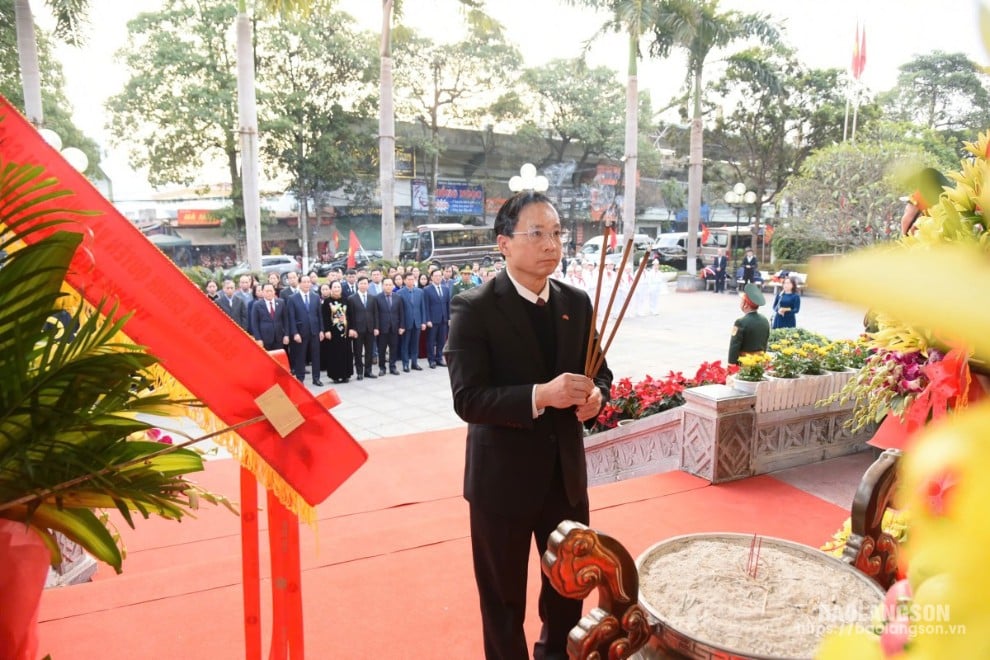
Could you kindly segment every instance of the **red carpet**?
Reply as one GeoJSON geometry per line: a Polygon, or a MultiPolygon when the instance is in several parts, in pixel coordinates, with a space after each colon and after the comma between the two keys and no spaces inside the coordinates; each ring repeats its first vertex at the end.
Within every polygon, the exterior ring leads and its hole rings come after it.
{"type": "MultiPolygon", "coordinates": [[[[302,530],[306,658],[358,659],[377,657],[421,659],[480,658],[480,620],[471,568],[466,505],[461,496],[464,430],[459,429],[366,442],[369,462],[319,508],[319,527],[302,530]]],[[[179,524],[158,520],[139,521],[137,531],[118,524],[128,552],[121,577],[102,567],[93,583],[44,592],[41,614],[41,651],[58,660],[136,658],[230,659],[243,657],[238,519],[224,509],[208,507],[194,519],[179,524]]],[[[592,524],[621,540],[634,557],[659,540],[678,534],[707,531],[734,531],[777,536],[816,546],[829,538],[848,512],[768,476],[715,487],[680,471],[597,487],[591,491],[592,524]]],[[[212,492],[237,494],[238,467],[232,461],[212,461],[199,481],[212,492]]],[[[532,641],[540,627],[535,607],[539,568],[534,556],[530,576],[531,606],[526,632],[532,641]]],[[[262,590],[271,588],[265,573],[262,590]]]]}

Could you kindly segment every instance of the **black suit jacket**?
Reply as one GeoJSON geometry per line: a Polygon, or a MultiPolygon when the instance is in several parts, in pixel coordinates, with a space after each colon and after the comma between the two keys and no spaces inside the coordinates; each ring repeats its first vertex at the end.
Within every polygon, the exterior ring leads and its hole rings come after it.
{"type": "Polygon", "coordinates": [[[220,294],[215,301],[218,306],[233,320],[244,330],[249,331],[248,307],[242,298],[235,293],[229,301],[225,294],[220,294]]]}
{"type": "Polygon", "coordinates": [[[377,322],[376,307],[374,297],[369,292],[367,295],[367,307],[362,304],[359,293],[355,293],[348,299],[346,315],[349,330],[354,330],[360,334],[372,333],[377,326],[377,322]]]}
{"type": "Polygon", "coordinates": [[[271,319],[266,300],[261,299],[251,306],[250,317],[251,335],[257,340],[261,340],[269,350],[282,346],[284,337],[288,336],[288,321],[285,302],[279,299],[275,299],[275,318],[271,319]]]}
{"type": "Polygon", "coordinates": [[[369,305],[374,304],[376,315],[376,328],[383,332],[389,332],[398,333],[399,328],[405,328],[404,321],[404,309],[405,305],[402,298],[393,291],[391,295],[391,308],[389,306],[384,293],[380,294],[369,300],[369,305]]]}
{"type": "MultiPolygon", "coordinates": [[[[551,278],[549,304],[554,325],[555,352],[552,370],[548,371],[524,305],[531,304],[519,296],[504,271],[492,280],[452,298],[450,328],[445,354],[448,362],[455,411],[468,425],[464,496],[473,504],[507,516],[538,511],[553,477],[556,461],[560,461],[567,497],[575,505],[587,496],[587,478],[582,425],[572,410],[548,408],[537,420],[532,418],[532,396],[534,384],[547,382],[561,373],[583,373],[592,306],[586,292],[551,278]]],[[[604,363],[594,379],[603,395],[603,401],[608,401],[612,375],[604,363]]]]}

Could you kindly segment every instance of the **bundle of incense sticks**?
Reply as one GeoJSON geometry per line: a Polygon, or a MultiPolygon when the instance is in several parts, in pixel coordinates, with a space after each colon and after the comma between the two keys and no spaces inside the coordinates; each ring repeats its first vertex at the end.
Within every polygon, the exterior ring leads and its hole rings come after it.
{"type": "MultiPolygon", "coordinates": [[[[608,243],[609,232],[615,230],[606,227],[603,237],[595,296],[589,331],[584,372],[587,377],[592,378],[598,373],[604,363],[606,354],[623,319],[645,267],[647,260],[646,255],[642,258],[632,283],[605,344],[601,345],[601,338],[605,336],[605,331],[618,290],[618,283],[611,289],[600,330],[596,327],[601,295],[602,281],[605,268],[606,247],[608,243]]],[[[625,245],[621,262],[617,272],[621,275],[624,271],[629,255],[635,251],[633,241],[630,237],[625,245]]]]}
{"type": "Polygon", "coordinates": [[[754,534],[750,547],[749,557],[748,558],[746,571],[748,576],[752,578],[757,578],[759,559],[762,547],[762,538],[754,534]]]}

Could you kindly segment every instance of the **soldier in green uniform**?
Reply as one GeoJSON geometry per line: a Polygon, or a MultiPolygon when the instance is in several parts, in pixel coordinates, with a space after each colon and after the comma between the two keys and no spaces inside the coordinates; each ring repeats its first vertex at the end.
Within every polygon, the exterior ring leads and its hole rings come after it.
{"type": "Polygon", "coordinates": [[[464,265],[460,271],[461,279],[454,283],[451,288],[451,297],[476,286],[472,279],[473,271],[469,265],[464,265]]]}
{"type": "Polygon", "coordinates": [[[744,291],[740,296],[740,306],[745,315],[735,321],[730,342],[728,360],[729,364],[738,364],[739,355],[764,352],[767,348],[770,329],[768,319],[760,314],[758,310],[766,302],[762,292],[756,284],[750,283],[745,286],[744,291]]]}

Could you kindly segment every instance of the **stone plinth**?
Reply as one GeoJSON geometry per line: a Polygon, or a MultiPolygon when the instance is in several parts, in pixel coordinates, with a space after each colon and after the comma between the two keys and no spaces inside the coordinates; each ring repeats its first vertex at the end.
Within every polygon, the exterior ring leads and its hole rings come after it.
{"type": "Polygon", "coordinates": [[[677,407],[642,419],[630,421],[619,427],[585,437],[585,448],[589,485],[597,485],[625,479],[675,470],[680,468],[683,407],[677,407]]]}
{"type": "Polygon", "coordinates": [[[685,391],[681,469],[715,483],[738,479],[753,475],[751,461],[756,425],[756,416],[754,410],[756,396],[743,393],[724,385],[706,385],[685,391]]]}

